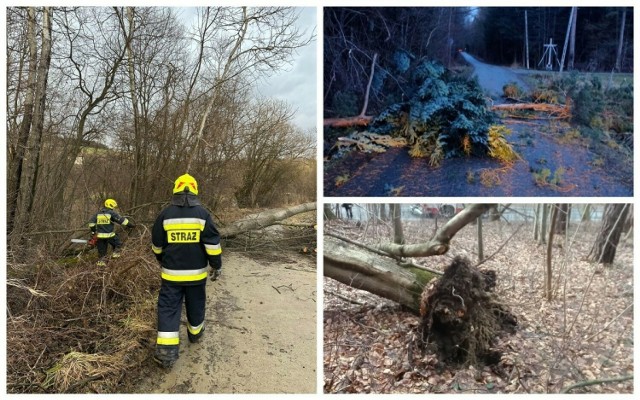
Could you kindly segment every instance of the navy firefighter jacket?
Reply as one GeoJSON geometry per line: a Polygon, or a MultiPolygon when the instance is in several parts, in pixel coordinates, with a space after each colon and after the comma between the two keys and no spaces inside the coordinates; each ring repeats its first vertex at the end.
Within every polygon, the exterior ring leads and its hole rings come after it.
{"type": "Polygon", "coordinates": [[[129,219],[122,217],[112,209],[103,208],[93,215],[89,223],[89,227],[92,233],[96,233],[97,239],[107,239],[115,236],[116,234],[114,230],[114,222],[126,226],[129,224],[129,219]]]}
{"type": "Polygon", "coordinates": [[[217,268],[221,268],[221,255],[220,236],[209,213],[201,204],[195,195],[188,193],[173,194],[172,204],[161,211],[152,228],[152,250],[162,265],[162,280],[177,284],[197,284],[206,282],[207,272],[207,265],[217,268]]]}

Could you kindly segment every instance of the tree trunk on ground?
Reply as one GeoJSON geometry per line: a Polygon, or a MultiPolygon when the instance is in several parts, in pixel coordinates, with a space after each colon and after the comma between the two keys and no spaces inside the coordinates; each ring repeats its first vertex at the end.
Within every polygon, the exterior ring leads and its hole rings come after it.
{"type": "Polygon", "coordinates": [[[311,202],[286,208],[267,210],[257,214],[250,215],[227,226],[220,229],[220,233],[223,238],[231,238],[245,232],[260,229],[272,225],[277,222],[297,214],[315,210],[316,208],[316,202],[311,202]]]}
{"type": "Polygon", "coordinates": [[[414,267],[401,267],[397,261],[391,258],[377,255],[367,250],[333,237],[325,236],[323,257],[324,263],[324,275],[352,287],[370,292],[381,297],[389,299],[405,306],[417,314],[419,310],[420,298],[424,286],[433,278],[438,276],[430,272],[414,267]]]}
{"type": "Polygon", "coordinates": [[[385,243],[366,249],[353,243],[325,235],[324,246],[324,275],[358,289],[364,290],[399,303],[418,313],[421,294],[425,284],[431,280],[435,275],[429,271],[412,265],[408,266],[401,266],[391,257],[424,257],[443,254],[448,251],[450,241],[458,231],[474,220],[492,206],[488,204],[475,204],[466,208],[447,222],[434,236],[430,241],[418,244],[404,245],[385,243]],[[383,254],[390,255],[386,258],[383,254]]]}
{"type": "Polygon", "coordinates": [[[588,256],[589,261],[605,264],[612,264],[615,257],[617,247],[622,233],[622,229],[630,208],[630,204],[608,204],[605,208],[602,224],[598,235],[588,256]]]}

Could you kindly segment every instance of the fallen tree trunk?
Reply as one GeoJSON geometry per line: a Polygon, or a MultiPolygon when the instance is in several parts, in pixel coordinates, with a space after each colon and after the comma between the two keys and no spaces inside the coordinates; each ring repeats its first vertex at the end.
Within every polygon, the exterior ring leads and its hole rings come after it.
{"type": "Polygon", "coordinates": [[[418,267],[410,265],[401,266],[394,258],[440,255],[448,252],[450,241],[458,231],[471,222],[492,206],[489,204],[475,204],[466,208],[446,223],[429,242],[419,244],[403,245],[389,243],[373,246],[376,253],[343,240],[325,235],[323,256],[324,264],[324,275],[355,288],[364,290],[399,303],[418,314],[420,302],[420,296],[426,284],[437,275],[418,267]],[[389,257],[382,256],[379,252],[388,253],[389,257]]]}
{"type": "Polygon", "coordinates": [[[520,111],[527,110],[548,113],[559,119],[567,119],[571,118],[571,105],[568,101],[566,105],[541,103],[528,103],[506,104],[493,105],[491,108],[492,111],[520,111]]]}
{"type": "Polygon", "coordinates": [[[267,210],[257,214],[253,214],[234,222],[227,226],[220,228],[220,235],[224,238],[232,238],[242,233],[253,230],[261,229],[279,222],[294,215],[315,210],[316,206],[316,202],[312,202],[285,208],[267,210]]]}
{"type": "Polygon", "coordinates": [[[332,118],[324,119],[323,124],[325,126],[339,128],[357,126],[366,126],[370,123],[373,118],[372,116],[357,116],[353,117],[337,118],[332,118]]]}
{"type": "Polygon", "coordinates": [[[324,275],[352,287],[370,292],[384,298],[389,299],[405,306],[415,313],[419,313],[420,297],[424,286],[437,275],[415,267],[404,267],[399,265],[397,261],[389,257],[380,256],[362,248],[333,237],[325,236],[323,257],[324,263],[324,275]]]}

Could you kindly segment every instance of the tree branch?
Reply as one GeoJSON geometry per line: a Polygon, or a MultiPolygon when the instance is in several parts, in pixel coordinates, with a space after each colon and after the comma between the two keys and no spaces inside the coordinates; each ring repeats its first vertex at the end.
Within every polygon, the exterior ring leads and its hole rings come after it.
{"type": "Polygon", "coordinates": [[[623,381],[632,380],[634,375],[625,376],[621,377],[606,379],[599,379],[579,382],[568,387],[562,390],[561,393],[568,393],[572,390],[577,388],[606,383],[622,382],[623,381]]]}
{"type": "Polygon", "coordinates": [[[449,243],[455,234],[465,226],[474,220],[491,207],[491,204],[474,204],[459,213],[447,222],[436,234],[429,242],[417,244],[405,245],[399,245],[391,243],[378,245],[377,249],[393,255],[405,257],[422,257],[445,254],[449,249],[449,243]]]}

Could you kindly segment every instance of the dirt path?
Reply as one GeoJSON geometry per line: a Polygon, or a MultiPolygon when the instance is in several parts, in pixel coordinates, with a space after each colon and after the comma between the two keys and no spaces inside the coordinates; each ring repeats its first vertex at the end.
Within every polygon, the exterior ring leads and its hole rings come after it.
{"type": "Polygon", "coordinates": [[[479,61],[472,56],[465,52],[461,52],[462,57],[474,68],[474,75],[476,75],[481,86],[488,92],[491,97],[498,97],[502,95],[504,85],[511,82],[516,82],[522,89],[528,89],[528,85],[521,80],[513,71],[508,68],[486,64],[479,61]]]}
{"type": "Polygon", "coordinates": [[[139,385],[136,393],[316,393],[316,276],[315,259],[284,253],[262,253],[259,260],[243,255],[227,253],[224,260],[223,276],[219,281],[207,283],[207,303],[206,332],[201,342],[192,345],[187,341],[185,326],[181,327],[181,338],[180,358],[171,370],[166,371],[159,368],[139,385]]]}

